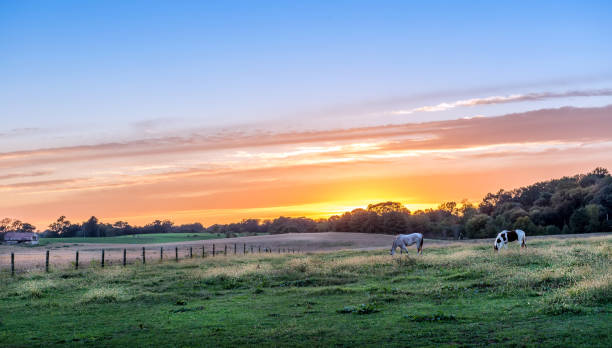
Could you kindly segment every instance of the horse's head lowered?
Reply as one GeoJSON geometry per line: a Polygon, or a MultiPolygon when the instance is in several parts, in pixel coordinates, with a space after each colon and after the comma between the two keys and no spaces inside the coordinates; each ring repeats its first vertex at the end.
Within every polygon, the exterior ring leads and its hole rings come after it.
{"type": "Polygon", "coordinates": [[[495,241],[494,244],[494,249],[495,251],[499,251],[499,250],[503,245],[503,240],[498,236],[495,241]]]}

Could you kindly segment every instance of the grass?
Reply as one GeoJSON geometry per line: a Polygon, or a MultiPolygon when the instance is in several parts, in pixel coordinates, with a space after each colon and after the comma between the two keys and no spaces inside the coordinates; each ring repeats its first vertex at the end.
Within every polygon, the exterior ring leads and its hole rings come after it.
{"type": "Polygon", "coordinates": [[[47,274],[31,272],[12,278],[5,273],[0,275],[0,346],[61,346],[68,345],[109,346],[451,346],[535,346],[612,347],[612,237],[597,237],[576,242],[564,240],[539,240],[524,251],[514,247],[495,255],[490,245],[456,245],[427,248],[422,256],[390,256],[382,251],[346,251],[316,254],[282,255],[275,254],[206,258],[156,264],[58,271],[47,274]]]}
{"type": "MultiPolygon", "coordinates": [[[[154,234],[149,234],[127,235],[111,237],[78,237],[56,238],[41,238],[38,245],[42,246],[57,243],[101,243],[124,244],[151,244],[175,242],[190,241],[224,238],[224,234],[204,233],[158,233],[154,234]]],[[[246,234],[235,234],[238,236],[248,235],[246,234]]]]}

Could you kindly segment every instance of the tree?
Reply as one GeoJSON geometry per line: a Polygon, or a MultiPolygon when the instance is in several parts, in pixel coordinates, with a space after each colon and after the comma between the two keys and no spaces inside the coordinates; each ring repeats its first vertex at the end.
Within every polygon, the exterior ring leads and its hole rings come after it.
{"type": "Polygon", "coordinates": [[[471,218],[478,213],[478,211],[474,205],[466,199],[464,199],[461,206],[458,210],[458,212],[461,218],[460,219],[460,224],[463,225],[471,218]]]}
{"type": "Polygon", "coordinates": [[[89,220],[84,223],[83,222],[82,229],[83,237],[99,237],[99,233],[98,220],[95,216],[91,216],[89,220]]]}
{"type": "Polygon", "coordinates": [[[124,229],[130,226],[128,222],[120,221],[116,221],[112,226],[117,229],[124,229]]]}
{"type": "Polygon", "coordinates": [[[381,216],[386,213],[393,212],[398,212],[408,214],[410,214],[410,211],[400,203],[398,202],[386,201],[388,202],[383,202],[375,204],[369,204],[367,208],[368,211],[372,211],[381,216]]]}
{"type": "Polygon", "coordinates": [[[10,220],[12,219],[3,219],[0,223],[0,228],[6,232],[34,232],[36,227],[29,223],[16,219],[10,220]]]}
{"type": "Polygon", "coordinates": [[[465,227],[466,235],[469,238],[481,238],[486,237],[487,227],[493,219],[486,214],[481,213],[474,216],[468,220],[465,227]]]}
{"type": "Polygon", "coordinates": [[[551,225],[547,225],[545,229],[545,234],[550,235],[562,234],[561,233],[562,231],[557,226],[551,225]]]}
{"type": "Polygon", "coordinates": [[[587,232],[587,226],[589,223],[589,217],[586,212],[585,208],[580,208],[575,211],[571,216],[569,225],[571,229],[571,233],[583,233],[587,232]]]}
{"type": "Polygon", "coordinates": [[[241,232],[258,232],[259,228],[259,219],[243,219],[241,223],[241,232]]]}
{"type": "Polygon", "coordinates": [[[381,229],[379,225],[379,216],[373,211],[369,211],[362,209],[356,209],[351,212],[351,218],[349,223],[349,227],[350,231],[366,233],[378,233],[381,229]]]}
{"type": "Polygon", "coordinates": [[[453,201],[449,202],[446,202],[442,203],[438,206],[438,210],[447,212],[452,215],[458,215],[459,211],[459,209],[457,207],[457,203],[453,201]]]}
{"type": "Polygon", "coordinates": [[[601,167],[597,167],[590,173],[588,174],[593,175],[600,177],[601,178],[611,175],[609,173],[609,171],[605,168],[601,167]]]}
{"type": "Polygon", "coordinates": [[[391,211],[383,214],[382,217],[383,231],[387,234],[404,234],[407,230],[407,223],[405,217],[405,215],[400,212],[396,211],[391,211]]]}
{"type": "Polygon", "coordinates": [[[534,232],[538,230],[537,226],[534,224],[528,216],[523,216],[518,218],[515,222],[513,226],[514,229],[519,229],[524,231],[528,234],[534,234],[534,232]]]}
{"type": "Polygon", "coordinates": [[[49,229],[50,229],[52,233],[51,236],[63,236],[65,233],[69,228],[71,224],[66,218],[67,217],[62,215],[53,223],[49,225],[49,229]]]}
{"type": "Polygon", "coordinates": [[[588,222],[586,226],[586,232],[598,232],[604,229],[603,223],[604,217],[604,209],[601,205],[597,204],[589,204],[584,207],[587,216],[588,222]]]}
{"type": "Polygon", "coordinates": [[[0,220],[0,240],[4,240],[3,239],[4,234],[10,230],[12,220],[9,218],[4,218],[0,220]]]}
{"type": "Polygon", "coordinates": [[[172,221],[168,220],[155,220],[152,224],[148,224],[144,227],[144,231],[141,233],[168,233],[172,232],[174,223],[172,221]]]}

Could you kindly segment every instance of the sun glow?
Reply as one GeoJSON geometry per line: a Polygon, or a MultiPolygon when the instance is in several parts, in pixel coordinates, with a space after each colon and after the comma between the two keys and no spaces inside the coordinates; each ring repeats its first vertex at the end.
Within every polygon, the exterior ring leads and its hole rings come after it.
{"type": "Polygon", "coordinates": [[[116,216],[109,217],[102,219],[106,222],[123,221],[128,221],[138,224],[143,224],[148,223],[155,219],[169,219],[176,223],[187,223],[195,221],[199,221],[207,225],[215,223],[229,223],[251,218],[264,220],[269,219],[274,219],[280,216],[305,217],[314,219],[321,218],[328,218],[334,215],[341,215],[346,212],[356,209],[367,209],[368,204],[387,201],[394,201],[402,203],[411,211],[423,210],[437,207],[438,203],[411,203],[410,200],[403,199],[375,198],[365,198],[357,200],[345,200],[317,203],[255,208],[233,209],[235,208],[221,209],[191,210],[185,210],[166,212],[158,215],[154,214],[140,215],[116,216]]]}

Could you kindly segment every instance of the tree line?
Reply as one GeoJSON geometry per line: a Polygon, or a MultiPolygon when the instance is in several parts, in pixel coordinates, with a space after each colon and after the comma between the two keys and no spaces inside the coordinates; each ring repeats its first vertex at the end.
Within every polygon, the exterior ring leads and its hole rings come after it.
{"type": "MultiPolygon", "coordinates": [[[[82,223],[72,223],[65,216],[61,216],[42,233],[43,237],[99,237],[135,234],[188,232],[193,233],[207,232],[232,237],[238,234],[248,234],[265,233],[270,234],[320,232],[330,231],[393,234],[420,232],[431,238],[444,238],[449,239],[494,237],[502,229],[522,229],[529,235],[562,234],[612,231],[612,222],[608,219],[612,213],[612,177],[607,169],[598,167],[590,173],[544,181],[509,191],[501,190],[495,193],[489,193],[477,204],[464,200],[460,202],[444,202],[435,209],[411,211],[398,202],[383,202],[369,205],[366,209],[359,208],[343,214],[320,219],[312,219],[304,217],[280,217],[271,220],[249,219],[227,224],[216,224],[206,227],[199,223],[176,225],[171,220],[157,220],[143,226],[131,226],[128,222],[102,223],[94,216],[82,223]]],[[[5,218],[0,221],[0,234],[11,231],[26,232],[34,231],[36,227],[22,221],[5,218]]]]}

